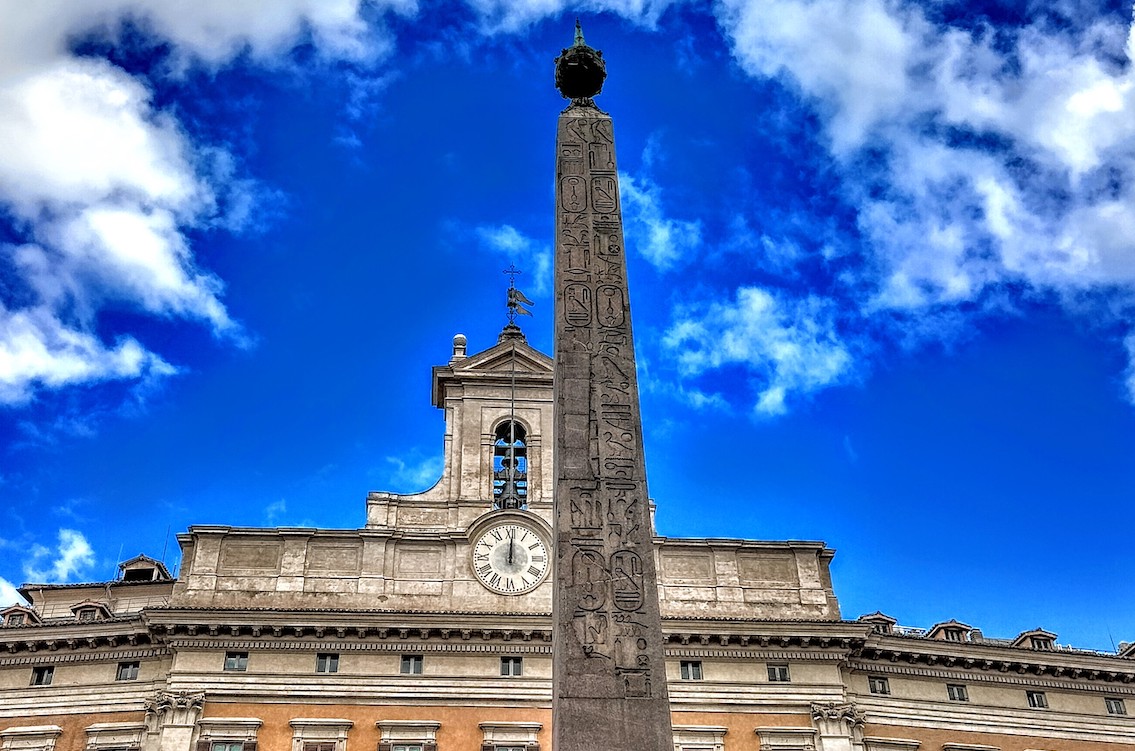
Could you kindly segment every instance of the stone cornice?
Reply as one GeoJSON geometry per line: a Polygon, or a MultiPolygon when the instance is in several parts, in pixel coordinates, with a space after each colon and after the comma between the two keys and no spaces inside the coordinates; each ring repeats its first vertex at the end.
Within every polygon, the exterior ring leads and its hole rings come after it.
{"type": "Polygon", "coordinates": [[[1121,657],[1083,651],[1041,650],[978,642],[954,642],[943,640],[872,634],[865,644],[852,655],[855,669],[870,671],[885,671],[883,666],[900,664],[941,671],[964,671],[966,675],[982,673],[1011,674],[1062,679],[1130,683],[1135,682],[1135,663],[1121,657]]]}
{"type": "Polygon", "coordinates": [[[1135,695],[1135,684],[1130,679],[1130,674],[1126,674],[1127,679],[1101,675],[1091,676],[1087,675],[1058,677],[1043,673],[1011,673],[979,668],[961,668],[949,669],[944,666],[934,667],[916,664],[893,664],[852,660],[848,665],[853,671],[884,675],[901,675],[970,683],[977,682],[1026,686],[1032,688],[1049,688],[1054,690],[1087,691],[1120,695],[1135,695]]]}

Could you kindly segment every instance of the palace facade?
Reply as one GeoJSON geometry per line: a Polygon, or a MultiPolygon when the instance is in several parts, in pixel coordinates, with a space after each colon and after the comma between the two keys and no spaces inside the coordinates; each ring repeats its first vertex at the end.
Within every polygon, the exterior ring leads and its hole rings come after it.
{"type": "MultiPolygon", "coordinates": [[[[459,334],[448,363],[432,370],[432,404],[445,411],[444,474],[431,489],[417,494],[369,493],[365,523],[360,529],[193,527],[178,537],[182,558],[176,580],[159,561],[140,555],[122,564],[116,580],[85,584],[26,584],[19,590],[28,602],[0,612],[0,751],[250,751],[549,751],[551,734],[552,534],[552,360],[528,345],[518,327],[508,326],[495,346],[471,356],[459,334]]],[[[995,639],[957,621],[906,629],[881,612],[848,619],[842,615],[828,569],[834,552],[820,542],[654,537],[676,751],[1135,751],[1135,644],[1107,654],[1057,645],[1057,635],[1038,628],[995,639]]],[[[596,644],[613,637],[601,623],[588,638],[596,644]]],[[[571,510],[584,523],[596,510],[582,503],[571,510]]]]}

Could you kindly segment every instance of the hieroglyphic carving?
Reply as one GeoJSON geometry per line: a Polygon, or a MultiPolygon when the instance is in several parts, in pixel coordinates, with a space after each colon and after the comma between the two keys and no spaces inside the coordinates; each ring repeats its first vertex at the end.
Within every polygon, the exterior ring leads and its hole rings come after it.
{"type": "MultiPolygon", "coordinates": [[[[557,142],[556,301],[556,472],[557,564],[555,668],[555,714],[561,718],[572,700],[606,702],[614,715],[640,717],[652,729],[650,740],[637,736],[625,748],[658,749],[669,747],[669,707],[666,689],[655,567],[642,448],[642,438],[613,136],[610,118],[593,108],[571,107],[561,116],[557,142]],[[616,713],[615,702],[631,702],[616,713]]],[[[564,730],[557,718],[556,747],[583,748],[583,729],[564,730]]]]}

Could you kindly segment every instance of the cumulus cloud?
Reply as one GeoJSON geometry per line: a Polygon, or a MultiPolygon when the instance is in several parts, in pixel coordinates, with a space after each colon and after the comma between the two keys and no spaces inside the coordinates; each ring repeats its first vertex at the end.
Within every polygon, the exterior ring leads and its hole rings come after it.
{"type": "Polygon", "coordinates": [[[654,181],[646,176],[633,177],[625,173],[619,173],[620,188],[627,238],[633,247],[659,270],[665,270],[690,259],[701,243],[701,224],[697,221],[680,220],[667,216],[663,209],[661,187],[654,181]]]}
{"type": "Polygon", "coordinates": [[[15,604],[26,604],[26,601],[21,597],[12,583],[0,576],[0,608],[15,604]]]}
{"type": "MultiPolygon", "coordinates": [[[[845,304],[863,318],[897,312],[916,316],[963,306],[977,314],[1002,307],[1006,288],[1027,289],[1070,301],[1086,291],[1118,296],[1110,307],[1132,330],[1135,310],[1120,300],[1135,290],[1135,29],[1128,20],[1092,18],[1085,23],[1052,23],[1044,19],[1018,28],[954,27],[931,22],[919,7],[883,0],[726,0],[718,9],[719,20],[740,66],[754,77],[776,77],[795,89],[820,117],[845,197],[857,210],[865,262],[856,283],[869,292],[845,304]]],[[[1135,402],[1135,382],[1126,383],[1135,402]]]]}
{"type": "Polygon", "coordinates": [[[30,581],[39,582],[66,582],[71,579],[84,576],[95,560],[93,550],[81,532],[68,529],[60,529],[58,535],[58,543],[54,549],[38,544],[32,546],[27,559],[24,564],[24,572],[30,581]]]}
{"type": "Polygon", "coordinates": [[[549,295],[552,272],[552,251],[547,243],[540,242],[522,233],[510,224],[502,225],[484,225],[476,228],[475,233],[482,247],[504,255],[524,273],[517,281],[517,286],[524,291],[542,297],[549,295]]]}
{"type": "Polygon", "coordinates": [[[828,301],[812,296],[799,300],[776,296],[759,287],[741,287],[734,300],[690,307],[679,311],[664,338],[664,345],[673,350],[681,374],[692,377],[728,365],[741,365],[758,375],[755,412],[767,416],[782,414],[788,409],[791,397],[812,392],[840,382],[850,375],[853,363],[852,353],[836,331],[834,306],[828,301]]]}
{"type": "Polygon", "coordinates": [[[93,0],[81,3],[45,0],[8,13],[0,30],[0,188],[0,200],[22,242],[0,247],[0,270],[10,278],[10,298],[0,299],[0,405],[30,400],[37,390],[112,379],[155,378],[176,370],[132,335],[109,339],[97,329],[97,314],[111,301],[153,316],[201,321],[217,335],[239,343],[245,341],[221,299],[222,281],[198,266],[186,232],[205,227],[239,229],[251,221],[256,185],[238,175],[231,156],[214,145],[195,143],[171,113],[156,108],[149,83],[102,59],[76,56],[68,45],[81,36],[118,37],[127,23],[171,49],[168,75],[195,64],[217,69],[240,55],[265,65],[281,61],[297,43],[310,40],[320,56],[371,66],[390,50],[390,41],[371,20],[388,11],[408,13],[417,9],[413,0],[391,0],[363,6],[361,0],[284,0],[267,5],[212,0],[190,3],[145,3],[138,0],[93,0]]]}

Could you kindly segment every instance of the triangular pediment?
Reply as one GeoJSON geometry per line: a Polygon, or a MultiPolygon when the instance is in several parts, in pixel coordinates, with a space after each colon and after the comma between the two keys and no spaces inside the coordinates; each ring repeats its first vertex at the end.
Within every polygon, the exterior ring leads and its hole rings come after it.
{"type": "Polygon", "coordinates": [[[551,374],[553,370],[552,359],[522,342],[504,342],[473,356],[453,366],[454,374],[461,375],[475,372],[504,374],[513,372],[529,374],[551,374]]]}

